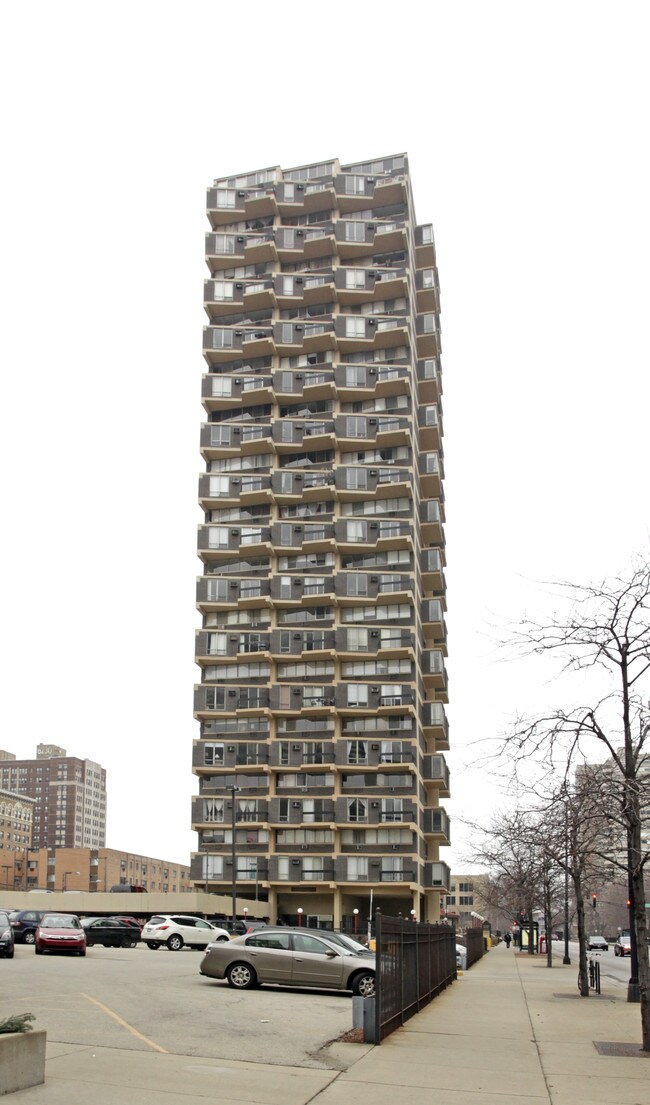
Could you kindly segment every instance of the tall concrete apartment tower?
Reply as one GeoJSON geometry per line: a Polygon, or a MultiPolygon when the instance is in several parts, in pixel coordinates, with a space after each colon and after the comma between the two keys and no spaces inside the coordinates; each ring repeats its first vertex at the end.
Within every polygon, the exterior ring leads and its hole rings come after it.
{"type": "Polygon", "coordinates": [[[341,166],[337,160],[286,170],[275,167],[216,180],[208,192],[205,301],[202,454],[206,465],[198,493],[205,518],[197,541],[204,572],[198,582],[198,605],[204,621],[195,646],[202,679],[195,692],[195,717],[201,724],[192,762],[200,783],[191,818],[199,838],[191,869],[193,883],[216,892],[268,900],[270,918],[364,929],[372,909],[437,920],[440,895],[449,889],[449,867],[439,859],[439,845],[449,844],[449,821],[438,800],[448,795],[449,774],[442,752],[448,748],[445,605],[439,291],[432,226],[416,223],[407,158],[401,155],[341,166]]]}

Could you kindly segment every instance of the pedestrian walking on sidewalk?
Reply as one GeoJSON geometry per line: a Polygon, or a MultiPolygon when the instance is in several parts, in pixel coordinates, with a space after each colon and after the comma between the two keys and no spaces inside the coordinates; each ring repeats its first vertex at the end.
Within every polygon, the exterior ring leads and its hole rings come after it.
{"type": "Polygon", "coordinates": [[[506,932],[504,936],[504,941],[506,945],[507,949],[509,949],[511,941],[512,938],[510,933],[506,932]]]}

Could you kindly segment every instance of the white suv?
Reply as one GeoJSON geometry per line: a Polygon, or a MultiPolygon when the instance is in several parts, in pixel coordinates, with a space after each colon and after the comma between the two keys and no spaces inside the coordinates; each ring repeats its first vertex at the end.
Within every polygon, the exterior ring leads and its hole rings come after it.
{"type": "Polygon", "coordinates": [[[228,932],[198,917],[183,915],[155,915],[143,926],[141,938],[153,951],[164,945],[171,951],[178,951],[185,945],[192,948],[203,949],[210,943],[230,940],[228,932]]]}

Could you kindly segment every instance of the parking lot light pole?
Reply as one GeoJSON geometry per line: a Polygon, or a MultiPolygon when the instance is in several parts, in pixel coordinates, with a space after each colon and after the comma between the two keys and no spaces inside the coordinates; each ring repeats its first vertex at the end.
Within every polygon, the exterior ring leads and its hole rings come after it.
{"type": "Polygon", "coordinates": [[[354,934],[357,935],[358,926],[358,922],[359,908],[354,908],[353,912],[354,934]]]}
{"type": "Polygon", "coordinates": [[[565,805],[565,853],[564,876],[564,948],[563,965],[570,965],[571,961],[569,953],[569,872],[568,868],[569,858],[568,854],[569,850],[568,829],[568,810],[565,805]]]}
{"type": "Polygon", "coordinates": [[[247,922],[248,908],[244,906],[243,910],[244,918],[244,924],[246,928],[247,922]]]}
{"type": "Polygon", "coordinates": [[[231,787],[232,807],[232,845],[231,850],[232,872],[232,920],[234,929],[237,919],[237,883],[236,860],[236,843],[235,839],[236,829],[236,801],[235,796],[239,788],[234,783],[231,787]]]}
{"type": "Polygon", "coordinates": [[[297,910],[298,918],[298,925],[302,927],[302,921],[303,909],[299,906],[297,910]]]}

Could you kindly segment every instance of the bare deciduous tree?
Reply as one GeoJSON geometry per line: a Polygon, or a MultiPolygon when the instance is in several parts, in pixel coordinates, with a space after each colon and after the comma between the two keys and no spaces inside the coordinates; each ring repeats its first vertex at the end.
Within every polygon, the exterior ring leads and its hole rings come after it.
{"type": "Polygon", "coordinates": [[[646,562],[634,565],[627,575],[605,580],[596,585],[566,584],[555,585],[565,610],[546,621],[524,620],[516,629],[512,642],[519,651],[536,656],[551,654],[561,659],[563,672],[583,673],[589,668],[598,675],[599,689],[593,702],[569,709],[551,710],[542,717],[520,722],[502,744],[515,771],[534,760],[554,774],[560,767],[568,782],[579,764],[589,763],[595,748],[606,757],[600,778],[606,778],[612,803],[603,811],[603,820],[617,820],[624,826],[625,844],[622,862],[627,871],[631,908],[632,975],[627,999],[640,1001],[643,1049],[650,1052],[650,989],[645,902],[644,869],[648,856],[642,845],[642,822],[645,806],[650,805],[648,742],[650,732],[650,567],[646,562]]]}

